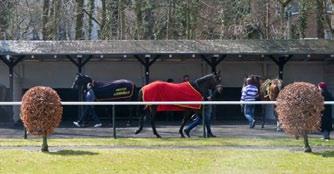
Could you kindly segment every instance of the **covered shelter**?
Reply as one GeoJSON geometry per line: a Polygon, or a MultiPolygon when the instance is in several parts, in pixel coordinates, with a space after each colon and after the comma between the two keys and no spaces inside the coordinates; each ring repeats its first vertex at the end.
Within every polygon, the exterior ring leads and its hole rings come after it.
{"type": "Polygon", "coordinates": [[[229,61],[250,62],[273,61],[277,67],[277,76],[282,79],[284,78],[284,67],[289,61],[316,62],[333,62],[334,56],[334,40],[122,40],[96,41],[78,40],[76,41],[0,41],[0,59],[8,68],[8,79],[10,92],[10,100],[14,100],[14,69],[20,62],[32,60],[39,61],[51,60],[72,62],[77,72],[81,73],[83,68],[94,59],[99,60],[104,60],[111,59],[126,62],[130,60],[138,61],[138,64],[143,66],[144,70],[145,84],[150,83],[151,68],[157,60],[195,59],[199,59],[205,62],[210,68],[211,73],[217,71],[217,67],[220,63],[229,61]]]}

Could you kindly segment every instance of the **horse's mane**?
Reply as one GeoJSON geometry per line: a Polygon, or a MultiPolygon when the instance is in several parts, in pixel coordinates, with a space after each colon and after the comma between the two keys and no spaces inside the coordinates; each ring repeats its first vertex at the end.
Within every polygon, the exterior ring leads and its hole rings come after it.
{"type": "Polygon", "coordinates": [[[118,79],[120,80],[108,81],[97,81],[93,80],[94,86],[94,88],[101,88],[117,83],[128,82],[132,83],[131,81],[124,79],[118,79]]]}
{"type": "Polygon", "coordinates": [[[213,80],[215,75],[212,73],[209,74],[195,80],[194,82],[197,83],[202,83],[204,81],[209,80],[207,79],[213,78],[213,80]]]}

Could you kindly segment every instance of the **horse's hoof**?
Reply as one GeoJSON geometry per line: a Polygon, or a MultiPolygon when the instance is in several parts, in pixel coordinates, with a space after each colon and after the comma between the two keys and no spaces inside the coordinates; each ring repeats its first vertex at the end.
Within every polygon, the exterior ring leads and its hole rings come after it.
{"type": "Polygon", "coordinates": [[[312,151],[310,147],[306,147],[305,149],[304,147],[304,152],[307,153],[313,152],[312,151]]]}
{"type": "Polygon", "coordinates": [[[138,134],[142,131],[140,130],[138,130],[134,133],[137,134],[138,134]]]}
{"type": "Polygon", "coordinates": [[[190,131],[188,129],[184,129],[184,131],[188,138],[192,137],[190,135],[190,131]]]}

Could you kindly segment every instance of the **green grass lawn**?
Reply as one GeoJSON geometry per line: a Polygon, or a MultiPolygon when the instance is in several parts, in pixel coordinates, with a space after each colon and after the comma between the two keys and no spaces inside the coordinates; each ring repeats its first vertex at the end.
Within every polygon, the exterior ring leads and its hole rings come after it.
{"type": "MultiPolygon", "coordinates": [[[[210,138],[206,139],[200,138],[184,138],[186,139],[178,138],[160,138],[162,139],[154,138],[120,138],[116,139],[110,138],[76,138],[74,139],[70,138],[66,139],[54,138],[49,138],[48,141],[50,146],[132,146],[155,147],[169,147],[173,146],[190,147],[213,146],[250,146],[283,147],[285,146],[290,147],[296,147],[303,146],[303,139],[296,140],[293,138],[251,138],[229,137],[224,137],[220,138],[210,138]]],[[[34,137],[35,138],[21,139],[0,139],[0,146],[40,146],[42,139],[34,137]]],[[[334,147],[334,141],[330,141],[326,142],[318,138],[309,138],[310,144],[312,146],[334,147]]]]}
{"type": "Polygon", "coordinates": [[[192,150],[168,149],[153,150],[145,149],[122,149],[100,150],[82,149],[80,150],[64,150],[56,152],[45,153],[21,150],[9,150],[1,151],[0,156],[0,173],[32,173],[36,174],[43,173],[238,173],[242,174],[247,173],[304,173],[322,173],[333,173],[334,167],[334,152],[327,152],[311,154],[300,152],[291,152],[284,150],[201,150],[196,149],[192,150]]]}
{"type": "Polygon", "coordinates": [[[153,138],[121,138],[116,140],[107,138],[75,139],[49,139],[49,148],[52,152],[48,153],[44,153],[34,150],[25,149],[25,147],[41,147],[41,138],[35,138],[26,140],[20,139],[0,139],[0,173],[32,173],[36,174],[43,173],[133,173],[238,173],[242,174],[247,173],[322,173],[334,173],[334,141],[325,142],[317,138],[311,138],[310,141],[313,150],[324,148],[328,149],[315,153],[306,153],[302,152],[303,142],[292,138],[277,138],[273,139],[261,138],[243,138],[226,137],[209,139],[195,138],[190,139],[172,138],[165,138],[161,139],[153,138]],[[300,148],[300,151],[288,150],[292,147],[300,148]],[[110,147],[108,148],[99,149],[99,146],[110,147]],[[5,149],[9,147],[14,149],[5,149]],[[333,150],[327,150],[333,148],[333,150]]]}

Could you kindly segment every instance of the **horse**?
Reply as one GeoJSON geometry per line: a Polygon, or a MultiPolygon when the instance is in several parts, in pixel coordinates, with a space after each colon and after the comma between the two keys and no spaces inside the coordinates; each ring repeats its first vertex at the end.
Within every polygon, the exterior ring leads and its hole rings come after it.
{"type": "MultiPolygon", "coordinates": [[[[92,84],[93,88],[97,101],[137,101],[139,88],[132,81],[124,79],[116,80],[109,82],[94,81],[91,77],[81,74],[82,73],[77,73],[75,77],[75,79],[72,85],[72,88],[86,90],[87,88],[87,84],[90,83],[92,84]]],[[[139,109],[135,106],[131,106],[129,111],[135,111],[139,109]]]]}
{"type": "MultiPolygon", "coordinates": [[[[221,82],[221,77],[220,73],[212,73],[204,76],[191,82],[185,82],[176,84],[166,82],[158,81],[153,82],[142,87],[138,95],[140,101],[200,101],[204,100],[204,96],[207,96],[208,90],[216,90],[216,88],[221,82]]],[[[151,126],[154,134],[157,138],[161,138],[156,129],[155,123],[155,119],[157,112],[170,111],[183,111],[183,117],[181,125],[179,132],[182,138],[184,138],[183,129],[186,123],[194,113],[200,114],[201,105],[150,105],[145,107],[145,114],[141,116],[138,129],[135,133],[137,134],[141,132],[143,128],[144,120],[145,116],[151,116],[151,126]]]]}
{"type": "MultiPolygon", "coordinates": [[[[252,79],[259,90],[259,95],[258,100],[263,101],[276,101],[276,97],[277,98],[280,91],[282,90],[283,86],[283,81],[279,79],[268,79],[264,80],[261,76],[257,75],[250,75],[246,78],[252,78],[252,79]]],[[[265,122],[265,109],[264,105],[261,105],[261,114],[262,120],[261,127],[264,128],[265,122]]],[[[282,125],[278,122],[277,115],[275,109],[274,110],[274,114],[276,121],[277,131],[279,131],[281,130],[280,126],[282,125]]],[[[245,83],[242,85],[245,86],[245,83]]],[[[275,105],[274,108],[276,107],[275,105]]]]}

